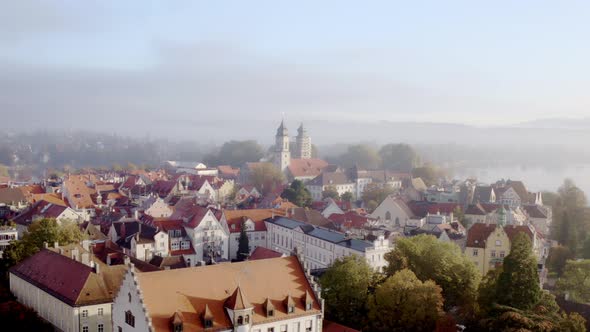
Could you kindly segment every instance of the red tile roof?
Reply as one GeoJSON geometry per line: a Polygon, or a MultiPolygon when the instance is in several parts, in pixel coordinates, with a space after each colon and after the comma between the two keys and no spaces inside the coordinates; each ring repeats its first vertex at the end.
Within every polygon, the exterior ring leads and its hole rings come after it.
{"type": "Polygon", "coordinates": [[[288,168],[289,172],[295,177],[315,177],[319,175],[322,171],[329,164],[325,161],[320,159],[291,159],[288,168]]]}
{"type": "Polygon", "coordinates": [[[496,224],[474,223],[468,231],[467,236],[466,247],[485,248],[485,242],[493,231],[496,229],[496,224]]]}
{"type": "Polygon", "coordinates": [[[248,259],[251,260],[257,260],[274,258],[283,257],[282,253],[269,249],[262,247],[256,247],[249,257],[248,259]]]}

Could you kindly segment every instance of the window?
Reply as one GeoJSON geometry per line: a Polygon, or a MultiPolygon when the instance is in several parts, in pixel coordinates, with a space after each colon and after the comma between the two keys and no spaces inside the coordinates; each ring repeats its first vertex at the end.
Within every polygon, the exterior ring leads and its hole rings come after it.
{"type": "Polygon", "coordinates": [[[82,316],[83,318],[87,318],[88,316],[88,310],[83,310],[82,312],[82,316]]]}
{"type": "MultiPolygon", "coordinates": [[[[181,323],[177,324],[174,324],[173,328],[174,332],[182,332],[183,330],[183,324],[181,323]]],[[[207,327],[206,325],[205,327],[207,327]]]]}
{"type": "Polygon", "coordinates": [[[281,325],[280,328],[280,332],[287,332],[287,325],[281,325]]]}
{"type": "Polygon", "coordinates": [[[307,322],[306,320],[306,327],[305,331],[307,332],[311,332],[312,330],[312,320],[308,320],[307,322]]]}
{"type": "Polygon", "coordinates": [[[496,251],[491,251],[491,257],[494,257],[492,258],[496,257],[496,251]]]}
{"type": "Polygon", "coordinates": [[[267,330],[267,332],[274,332],[274,327],[269,327],[267,330]]]}
{"type": "Polygon", "coordinates": [[[503,252],[502,250],[500,253],[500,258],[504,258],[505,254],[504,250],[503,252]]]}
{"type": "Polygon", "coordinates": [[[204,323],[205,327],[205,328],[209,328],[213,327],[213,321],[210,319],[206,319],[204,323]]]}
{"type": "Polygon", "coordinates": [[[89,332],[89,327],[87,326],[83,326],[82,328],[82,332],[89,332]]]}
{"type": "Polygon", "coordinates": [[[249,324],[250,319],[249,315],[246,315],[245,318],[245,323],[248,324],[249,324]]]}
{"type": "Polygon", "coordinates": [[[289,306],[288,309],[288,313],[293,313],[294,311],[294,306],[289,306]]]}
{"type": "Polygon", "coordinates": [[[243,325],[243,316],[239,316],[237,322],[238,325],[243,325]]]}
{"type": "Polygon", "coordinates": [[[102,308],[98,308],[98,316],[103,316],[104,312],[104,309],[102,308]]]}
{"type": "Polygon", "coordinates": [[[478,256],[478,250],[477,249],[473,249],[473,256],[478,256]]]}
{"type": "Polygon", "coordinates": [[[98,332],[104,332],[104,325],[102,324],[98,324],[97,329],[98,332]]]}
{"type": "Polygon", "coordinates": [[[306,310],[311,310],[312,308],[312,303],[310,302],[306,304],[306,310]]]}
{"type": "Polygon", "coordinates": [[[390,221],[392,217],[391,212],[389,211],[387,211],[385,215],[385,217],[386,221],[390,221]]]}
{"type": "Polygon", "coordinates": [[[177,242],[173,242],[172,244],[171,242],[171,249],[174,250],[178,250],[180,246],[178,245],[181,245],[177,242]]]}
{"type": "Polygon", "coordinates": [[[133,327],[135,326],[135,319],[131,311],[126,311],[125,314],[125,322],[129,325],[133,327]]]}
{"type": "Polygon", "coordinates": [[[273,317],[274,315],[274,310],[270,309],[272,310],[268,310],[268,312],[267,316],[269,317],[273,317]]]}
{"type": "Polygon", "coordinates": [[[128,293],[128,302],[131,303],[132,298],[130,293],[128,293]]]}
{"type": "Polygon", "coordinates": [[[118,326],[117,331],[119,332],[123,332],[123,330],[121,326],[118,326]]]}
{"type": "Polygon", "coordinates": [[[496,246],[501,246],[502,245],[500,240],[496,240],[495,243],[496,246]]]}

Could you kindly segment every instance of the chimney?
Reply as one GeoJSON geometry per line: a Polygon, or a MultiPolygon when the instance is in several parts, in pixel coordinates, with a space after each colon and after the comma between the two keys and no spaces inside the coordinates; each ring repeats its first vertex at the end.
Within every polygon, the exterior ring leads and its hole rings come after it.
{"type": "Polygon", "coordinates": [[[59,244],[56,240],[54,243],[54,248],[59,248],[59,244]]]}
{"type": "Polygon", "coordinates": [[[71,252],[71,258],[76,261],[79,261],[80,260],[79,253],[78,249],[72,249],[71,252]]]}
{"type": "Polygon", "coordinates": [[[124,258],[124,264],[126,265],[130,264],[130,260],[129,256],[125,255],[124,258]]]}
{"type": "Polygon", "coordinates": [[[84,265],[91,266],[90,263],[90,257],[89,253],[85,252],[81,254],[81,261],[84,265]]]}
{"type": "Polygon", "coordinates": [[[89,252],[90,251],[90,247],[91,241],[89,240],[83,240],[82,242],[82,246],[84,250],[89,252]]]}

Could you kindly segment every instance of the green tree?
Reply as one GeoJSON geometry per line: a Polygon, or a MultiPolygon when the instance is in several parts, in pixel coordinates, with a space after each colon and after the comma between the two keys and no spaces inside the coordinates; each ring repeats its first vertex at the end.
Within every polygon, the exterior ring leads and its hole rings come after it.
{"type": "Polygon", "coordinates": [[[341,197],[340,197],[342,201],[351,202],[353,201],[354,197],[352,193],[350,192],[346,192],[342,194],[341,197]]]}
{"type": "Polygon", "coordinates": [[[545,196],[543,200],[549,202],[553,211],[553,221],[551,225],[551,236],[561,244],[567,246],[575,254],[581,249],[577,246],[590,234],[590,214],[587,205],[587,198],[584,192],[574,184],[572,180],[566,179],[563,184],[558,190],[556,195],[545,196]]]}
{"type": "Polygon", "coordinates": [[[561,276],[564,270],[567,260],[574,258],[573,254],[567,247],[561,246],[552,247],[549,252],[547,259],[546,264],[548,268],[551,272],[556,272],[557,276],[561,276]]]}
{"type": "Polygon", "coordinates": [[[57,242],[63,245],[79,242],[85,238],[84,234],[80,230],[78,226],[74,223],[66,220],[59,225],[55,219],[40,219],[31,224],[21,240],[11,242],[9,246],[5,249],[2,260],[2,265],[5,270],[18,263],[24,259],[34,254],[44,247],[45,242],[49,244],[57,242]]]}
{"type": "Polygon", "coordinates": [[[351,167],[357,165],[362,168],[369,169],[375,169],[379,168],[381,164],[381,160],[376,150],[372,147],[368,145],[364,144],[358,144],[349,146],[344,154],[340,156],[340,162],[342,166],[347,167],[351,167]]]}
{"type": "Polygon", "coordinates": [[[325,313],[327,318],[342,324],[353,328],[360,329],[364,325],[367,314],[367,307],[369,292],[373,278],[373,272],[366,260],[360,257],[355,255],[337,259],[327,270],[320,279],[320,283],[322,290],[322,296],[325,300],[325,313]]]}
{"type": "Polygon", "coordinates": [[[289,187],[285,189],[281,195],[281,197],[286,199],[300,207],[306,207],[311,205],[312,201],[311,195],[302,182],[298,180],[294,180],[289,187]]]}
{"type": "Polygon", "coordinates": [[[498,268],[490,270],[488,272],[482,279],[479,285],[478,292],[478,297],[477,301],[480,309],[482,313],[485,313],[497,303],[497,280],[503,268],[499,267],[498,268]]]}
{"type": "Polygon", "coordinates": [[[262,163],[257,166],[253,169],[249,175],[248,182],[256,187],[264,195],[275,190],[275,188],[284,182],[284,177],[281,171],[271,163],[262,163]]]}
{"type": "Polygon", "coordinates": [[[420,164],[420,158],[413,148],[407,144],[386,144],[379,151],[379,155],[382,160],[382,164],[385,169],[395,170],[403,172],[409,172],[420,164]]]}
{"type": "Polygon", "coordinates": [[[238,241],[237,260],[239,261],[243,261],[244,260],[248,257],[250,252],[249,239],[247,235],[246,229],[246,225],[244,221],[242,221],[241,226],[240,233],[238,241]]]}
{"type": "Polygon", "coordinates": [[[497,286],[498,298],[498,303],[519,309],[524,310],[532,308],[540,299],[541,290],[539,284],[539,277],[537,267],[537,260],[533,255],[531,242],[528,236],[523,233],[519,233],[515,237],[511,244],[510,254],[504,258],[502,270],[498,278],[497,286]]]}
{"type": "Polygon", "coordinates": [[[560,294],[568,294],[569,298],[573,301],[581,303],[586,303],[590,302],[590,260],[585,260],[577,261],[569,260],[565,266],[565,270],[561,278],[557,281],[556,286],[560,294]]]}
{"type": "Polygon", "coordinates": [[[430,235],[420,235],[412,237],[399,239],[394,250],[386,254],[385,258],[389,264],[386,271],[388,275],[392,275],[396,272],[407,268],[414,272],[421,281],[432,280],[438,285],[442,287],[446,310],[458,305],[466,315],[473,311],[477,298],[477,291],[479,283],[481,277],[472,262],[462,253],[460,248],[455,243],[442,242],[430,235]]]}
{"type": "Polygon", "coordinates": [[[211,154],[204,158],[208,166],[215,165],[230,165],[238,168],[247,162],[258,162],[264,155],[265,151],[256,141],[252,140],[240,141],[234,140],[224,143],[217,154],[211,154]]]}
{"type": "Polygon", "coordinates": [[[370,331],[434,331],[436,323],[443,315],[443,300],[441,288],[430,280],[423,282],[419,280],[413,272],[406,268],[397,272],[376,288],[375,294],[371,298],[369,306],[369,320],[371,327],[370,331]]]}
{"type": "Polygon", "coordinates": [[[340,196],[338,192],[335,187],[331,186],[328,186],[322,193],[322,199],[331,198],[335,200],[339,200],[340,198],[340,196]]]}

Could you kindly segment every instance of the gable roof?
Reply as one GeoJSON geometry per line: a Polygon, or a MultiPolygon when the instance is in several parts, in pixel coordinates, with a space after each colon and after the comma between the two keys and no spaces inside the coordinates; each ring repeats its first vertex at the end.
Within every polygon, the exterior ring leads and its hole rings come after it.
{"type": "Polygon", "coordinates": [[[10,205],[21,202],[25,202],[26,198],[21,189],[17,188],[0,188],[0,203],[4,203],[5,204],[10,205]]]}
{"type": "Polygon", "coordinates": [[[100,274],[94,273],[92,268],[65,256],[47,249],[44,249],[10,269],[11,273],[39,288],[71,306],[78,306],[111,302],[122,280],[125,269],[125,266],[110,266],[102,265],[100,274]]]}
{"type": "Polygon", "coordinates": [[[225,305],[228,308],[235,311],[236,310],[243,310],[254,307],[248,301],[242,291],[239,285],[235,290],[233,294],[226,300],[225,305]]]}
{"type": "Polygon", "coordinates": [[[244,210],[223,210],[229,229],[231,233],[236,233],[241,231],[241,225],[242,221],[249,219],[255,224],[255,231],[266,231],[266,226],[264,222],[265,219],[270,218],[274,215],[285,215],[285,212],[283,210],[273,209],[246,209],[244,210]]]}
{"type": "Polygon", "coordinates": [[[476,186],[474,190],[473,198],[473,202],[476,203],[487,203],[491,201],[492,194],[495,190],[490,186],[476,186]]]}
{"type": "MultiPolygon", "coordinates": [[[[313,293],[304,271],[297,257],[289,257],[221,264],[200,267],[136,274],[138,283],[143,295],[143,302],[150,317],[155,331],[169,331],[171,318],[177,310],[193,317],[200,317],[209,308],[214,330],[229,329],[234,328],[225,309],[227,305],[239,307],[255,307],[251,320],[252,324],[257,325],[290,317],[316,315],[321,313],[321,307],[315,295],[311,310],[306,312],[303,301],[306,292],[313,293]],[[295,313],[288,314],[283,302],[288,294],[302,301],[295,301],[295,313]],[[274,317],[267,317],[264,305],[267,297],[275,308],[274,317]],[[194,282],[194,280],[214,280],[216,286],[212,288],[209,282],[194,282]],[[236,297],[235,301],[230,299],[236,297]]],[[[204,330],[203,321],[195,318],[185,320],[183,331],[188,332],[204,330]]]]}
{"type": "Polygon", "coordinates": [[[296,159],[291,159],[288,168],[289,171],[293,177],[316,177],[321,173],[324,168],[328,166],[327,162],[321,159],[312,158],[310,159],[298,159],[294,158],[296,159]]]}
{"type": "Polygon", "coordinates": [[[536,205],[523,205],[522,207],[523,209],[530,218],[539,218],[543,219],[548,217],[546,213],[540,206],[536,205]]]}
{"type": "Polygon", "coordinates": [[[488,238],[492,232],[496,229],[496,224],[474,223],[469,229],[467,234],[467,238],[466,247],[485,248],[485,243],[488,238]]]}
{"type": "Polygon", "coordinates": [[[320,186],[325,186],[336,185],[347,184],[352,182],[347,176],[344,172],[338,172],[340,171],[332,172],[324,171],[319,175],[309,182],[307,185],[320,186]]]}

